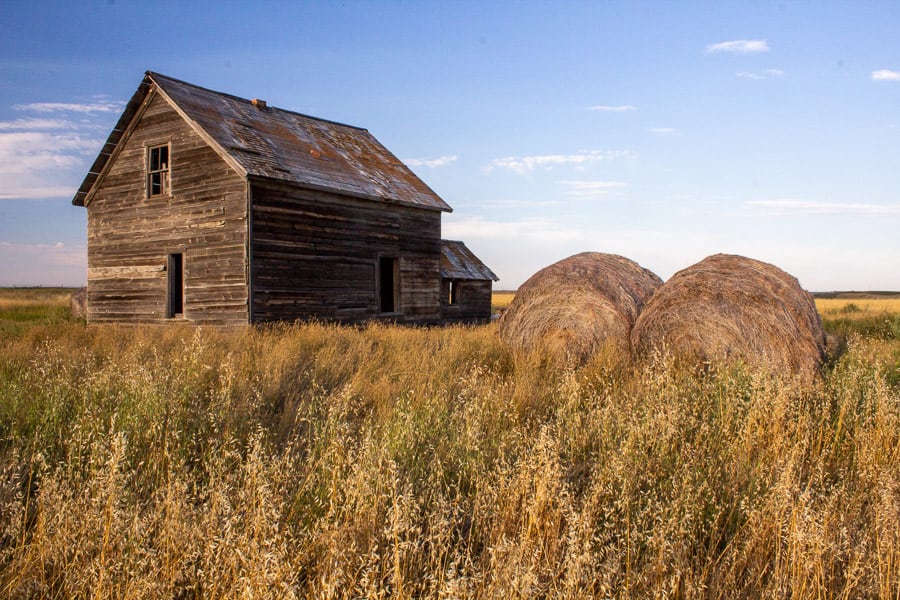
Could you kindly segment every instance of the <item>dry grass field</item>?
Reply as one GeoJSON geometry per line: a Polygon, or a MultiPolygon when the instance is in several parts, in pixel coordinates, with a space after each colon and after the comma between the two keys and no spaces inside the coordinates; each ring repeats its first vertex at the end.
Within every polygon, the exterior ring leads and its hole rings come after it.
{"type": "Polygon", "coordinates": [[[900,313],[900,295],[895,297],[881,298],[862,298],[858,299],[836,298],[816,298],[816,306],[824,319],[845,317],[853,319],[869,318],[875,315],[883,315],[888,316],[900,313]]]}
{"type": "Polygon", "coordinates": [[[15,313],[27,311],[33,315],[36,311],[41,313],[63,311],[68,308],[71,295],[73,290],[69,288],[0,288],[0,309],[4,319],[8,320],[14,318],[15,313]]]}
{"type": "Polygon", "coordinates": [[[495,313],[506,309],[511,303],[515,295],[515,291],[495,291],[492,296],[492,309],[495,313]]]}
{"type": "Polygon", "coordinates": [[[895,598],[900,596],[900,313],[894,304],[819,304],[827,330],[846,337],[846,351],[827,367],[823,380],[804,384],[738,368],[687,369],[662,356],[649,368],[635,369],[624,357],[605,353],[573,371],[538,353],[514,356],[497,340],[496,325],[445,328],[351,327],[309,324],[228,330],[184,327],[88,327],[66,315],[67,305],[52,290],[39,302],[17,290],[0,292],[0,596],[15,598],[646,598],[895,598]]]}

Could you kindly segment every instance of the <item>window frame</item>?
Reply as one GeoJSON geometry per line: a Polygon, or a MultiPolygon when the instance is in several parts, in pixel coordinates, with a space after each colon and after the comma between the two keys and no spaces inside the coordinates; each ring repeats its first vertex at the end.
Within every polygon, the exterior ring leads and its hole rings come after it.
{"type": "Polygon", "coordinates": [[[447,281],[449,282],[449,287],[447,301],[448,306],[458,306],[460,303],[460,280],[451,279],[447,281]]]}
{"type": "Polygon", "coordinates": [[[146,198],[167,197],[171,195],[171,144],[167,141],[166,143],[147,146],[145,156],[146,178],[146,198]],[[166,162],[162,162],[161,158],[157,159],[158,164],[156,169],[153,168],[154,158],[154,152],[165,149],[165,156],[166,162]],[[154,185],[158,185],[161,190],[158,192],[154,193],[154,185]],[[159,178],[158,184],[153,183],[155,176],[159,178]]]}

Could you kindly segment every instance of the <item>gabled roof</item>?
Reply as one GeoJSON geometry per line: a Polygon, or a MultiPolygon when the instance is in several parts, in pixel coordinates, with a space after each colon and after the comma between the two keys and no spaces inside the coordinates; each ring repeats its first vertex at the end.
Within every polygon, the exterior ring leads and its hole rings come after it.
{"type": "Polygon", "coordinates": [[[148,71],[73,199],[73,204],[82,205],[151,90],[157,89],[225,159],[248,177],[271,180],[372,200],[383,201],[448,212],[453,211],[443,200],[365,129],[308,116],[204,88],[148,71]]]}
{"type": "Polygon", "coordinates": [[[476,280],[488,280],[499,281],[498,277],[467,248],[462,241],[441,240],[441,258],[440,265],[442,278],[447,279],[476,280]]]}

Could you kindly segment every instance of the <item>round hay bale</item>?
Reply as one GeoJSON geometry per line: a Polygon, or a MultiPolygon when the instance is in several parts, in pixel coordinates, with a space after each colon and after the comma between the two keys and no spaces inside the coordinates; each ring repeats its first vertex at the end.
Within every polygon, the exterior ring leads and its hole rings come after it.
{"type": "Polygon", "coordinates": [[[86,318],[87,314],[87,287],[82,287],[72,293],[70,300],[70,309],[71,313],[74,318],[86,318]]]}
{"type": "Polygon", "coordinates": [[[631,333],[631,342],[636,353],[645,356],[655,350],[702,361],[739,361],[766,368],[775,373],[804,374],[818,373],[824,358],[826,340],[820,317],[811,295],[802,289],[796,279],[773,265],[741,256],[716,254],[675,274],[657,292],[644,308],[631,333]]]}
{"type": "Polygon", "coordinates": [[[629,333],[644,304],[663,283],[659,277],[629,259],[616,255],[592,252],[585,252],[564,259],[537,272],[519,288],[512,302],[499,320],[499,334],[502,341],[513,349],[529,351],[540,347],[569,360],[584,361],[605,345],[614,345],[618,349],[630,352],[629,333]]]}

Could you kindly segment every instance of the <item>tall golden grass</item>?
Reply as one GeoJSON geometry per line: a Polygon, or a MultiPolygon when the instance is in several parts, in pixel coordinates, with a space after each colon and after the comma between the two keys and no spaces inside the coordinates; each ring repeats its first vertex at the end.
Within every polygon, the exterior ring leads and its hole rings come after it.
{"type": "Polygon", "coordinates": [[[685,371],[662,357],[640,372],[611,352],[573,371],[538,354],[514,355],[498,342],[495,326],[408,329],[379,325],[357,328],[310,324],[227,331],[181,327],[87,327],[75,322],[37,323],[5,335],[0,344],[0,594],[6,597],[184,598],[291,597],[315,598],[898,597],[900,581],[900,340],[886,336],[851,336],[847,351],[817,384],[801,384],[742,369],[685,371]]]}

